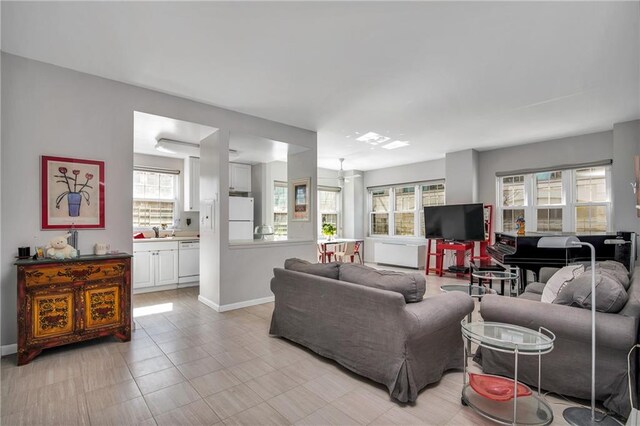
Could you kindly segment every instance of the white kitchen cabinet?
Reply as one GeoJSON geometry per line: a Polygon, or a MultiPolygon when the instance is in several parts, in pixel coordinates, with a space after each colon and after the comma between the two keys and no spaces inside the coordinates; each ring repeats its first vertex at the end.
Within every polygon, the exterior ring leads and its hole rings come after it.
{"type": "Polygon", "coordinates": [[[156,252],[156,273],[155,285],[164,285],[177,284],[179,279],[178,270],[178,250],[164,250],[156,252]]]}
{"type": "Polygon", "coordinates": [[[133,288],[141,288],[154,286],[154,265],[155,265],[153,252],[149,251],[142,251],[138,252],[134,252],[133,263],[133,288]]]}
{"type": "Polygon", "coordinates": [[[200,169],[199,158],[195,157],[189,157],[184,160],[184,202],[183,211],[200,211],[200,197],[199,193],[200,173],[200,169]]]}
{"type": "Polygon", "coordinates": [[[229,190],[233,192],[251,192],[251,166],[246,164],[234,163],[229,163],[229,190]]]}
{"type": "Polygon", "coordinates": [[[155,287],[174,285],[178,283],[178,243],[174,241],[169,241],[165,242],[154,242],[134,243],[133,270],[133,289],[144,289],[147,291],[155,287]]]}

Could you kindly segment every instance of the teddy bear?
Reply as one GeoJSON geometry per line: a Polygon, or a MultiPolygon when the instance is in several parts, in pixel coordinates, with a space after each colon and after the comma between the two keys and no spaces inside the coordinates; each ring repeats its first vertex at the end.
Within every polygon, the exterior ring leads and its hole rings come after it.
{"type": "Polygon", "coordinates": [[[63,235],[53,238],[46,247],[47,249],[46,253],[48,258],[60,259],[75,258],[78,254],[76,249],[72,246],[67,243],[67,239],[71,234],[67,233],[66,235],[63,235]]]}

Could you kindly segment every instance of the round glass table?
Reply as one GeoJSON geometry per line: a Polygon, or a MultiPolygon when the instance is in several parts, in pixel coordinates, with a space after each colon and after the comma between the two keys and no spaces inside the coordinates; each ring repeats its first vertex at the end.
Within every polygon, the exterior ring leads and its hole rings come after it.
{"type": "MultiPolygon", "coordinates": [[[[553,413],[552,409],[542,396],[540,390],[541,355],[552,352],[556,335],[541,326],[538,331],[515,325],[492,322],[469,322],[464,319],[461,323],[463,339],[468,343],[472,342],[483,348],[490,350],[514,355],[514,379],[498,378],[503,381],[508,381],[513,388],[511,395],[519,395],[518,388],[524,386],[518,382],[518,356],[538,356],[538,388],[537,393],[530,392],[525,396],[513,396],[509,399],[500,400],[481,395],[470,383],[468,379],[467,344],[464,345],[465,354],[464,361],[463,387],[461,399],[462,404],[470,407],[479,414],[495,422],[503,424],[534,425],[547,425],[553,421],[553,413]]],[[[493,377],[484,375],[487,379],[493,377]]]]}
{"type": "Polygon", "coordinates": [[[446,284],[441,286],[441,291],[446,292],[457,291],[466,293],[472,297],[480,298],[485,295],[490,294],[498,294],[495,290],[482,286],[465,284],[446,284]]]}
{"type": "Polygon", "coordinates": [[[519,293],[519,283],[518,285],[519,274],[514,270],[506,270],[502,271],[492,270],[485,270],[481,271],[473,271],[471,276],[478,279],[478,284],[481,285],[483,280],[490,281],[500,281],[502,284],[502,292],[504,296],[504,282],[507,281],[511,283],[510,288],[515,289],[516,297],[519,293]]]}

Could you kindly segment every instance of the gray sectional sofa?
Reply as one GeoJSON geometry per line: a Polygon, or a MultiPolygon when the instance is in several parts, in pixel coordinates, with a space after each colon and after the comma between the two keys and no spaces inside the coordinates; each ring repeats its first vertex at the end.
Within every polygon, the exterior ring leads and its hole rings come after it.
{"type": "MultiPolygon", "coordinates": [[[[534,329],[543,326],[555,333],[556,339],[553,351],[542,357],[542,389],[578,398],[590,399],[591,385],[591,309],[540,302],[542,292],[547,281],[556,270],[549,268],[542,268],[539,282],[528,284],[526,292],[518,298],[512,298],[489,295],[483,298],[480,311],[484,320],[514,324],[534,329]]],[[[616,313],[596,312],[596,398],[608,409],[626,418],[630,412],[627,369],[627,354],[631,347],[639,341],[640,307],[640,272],[636,270],[627,290],[628,300],[622,309],[616,313]]],[[[476,361],[480,362],[485,373],[513,376],[513,356],[480,349],[476,355],[476,361]]],[[[519,357],[519,378],[526,383],[537,386],[537,357],[519,357]]],[[[637,377],[637,361],[631,366],[637,377]]]]}
{"type": "Polygon", "coordinates": [[[275,307],[272,319],[270,333],[300,344],[325,357],[333,359],[351,371],[386,386],[391,396],[401,402],[415,402],[419,391],[427,385],[438,381],[446,370],[463,368],[463,351],[460,321],[473,310],[473,301],[467,294],[455,292],[424,298],[425,281],[423,274],[407,274],[379,271],[361,265],[347,264],[313,264],[289,259],[285,265],[288,269],[275,268],[270,290],[275,294],[275,307]]]}

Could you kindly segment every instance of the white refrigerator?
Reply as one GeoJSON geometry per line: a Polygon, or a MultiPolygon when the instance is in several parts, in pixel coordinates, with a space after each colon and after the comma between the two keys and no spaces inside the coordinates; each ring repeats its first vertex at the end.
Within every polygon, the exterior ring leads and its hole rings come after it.
{"type": "Polygon", "coordinates": [[[254,210],[254,199],[249,197],[229,197],[229,240],[253,240],[254,230],[253,222],[254,210]]]}

